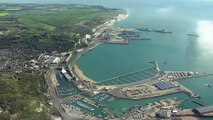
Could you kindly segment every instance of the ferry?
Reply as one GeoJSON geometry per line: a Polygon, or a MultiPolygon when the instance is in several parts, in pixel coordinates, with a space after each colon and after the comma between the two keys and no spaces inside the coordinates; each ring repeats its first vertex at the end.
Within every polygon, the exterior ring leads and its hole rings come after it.
{"type": "Polygon", "coordinates": [[[163,33],[173,33],[171,31],[167,31],[163,29],[161,30],[153,30],[154,32],[163,33]]]}
{"type": "Polygon", "coordinates": [[[188,36],[199,37],[199,35],[195,34],[187,34],[188,36]]]}

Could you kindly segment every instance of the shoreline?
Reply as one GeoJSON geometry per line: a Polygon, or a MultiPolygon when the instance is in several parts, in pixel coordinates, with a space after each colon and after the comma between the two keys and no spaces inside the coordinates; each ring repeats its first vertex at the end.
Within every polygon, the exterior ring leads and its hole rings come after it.
{"type": "Polygon", "coordinates": [[[84,74],[82,70],[80,70],[78,66],[75,64],[73,65],[75,66],[73,66],[75,74],[81,79],[91,82],[91,83],[95,83],[96,81],[88,77],[84,74]]]}
{"type": "MultiPolygon", "coordinates": [[[[86,52],[93,49],[98,46],[98,45],[102,43],[103,42],[97,41],[96,41],[92,39],[89,45],[90,45],[90,46],[86,48],[82,48],[82,51],[78,52],[76,56],[73,61],[72,61],[70,65],[74,68],[74,72],[79,78],[87,81],[91,83],[96,83],[96,80],[93,79],[85,75],[84,73],[79,67],[76,63],[79,58],[86,52]]],[[[104,23],[99,26],[98,26],[100,30],[100,26],[101,27],[105,27],[101,29],[102,31],[105,28],[106,29],[110,27],[114,26],[115,23],[125,19],[130,15],[128,13],[127,10],[125,14],[118,14],[118,15],[114,17],[115,18],[104,23]]],[[[93,34],[94,37],[95,35],[98,31],[98,30],[93,34]]]]}

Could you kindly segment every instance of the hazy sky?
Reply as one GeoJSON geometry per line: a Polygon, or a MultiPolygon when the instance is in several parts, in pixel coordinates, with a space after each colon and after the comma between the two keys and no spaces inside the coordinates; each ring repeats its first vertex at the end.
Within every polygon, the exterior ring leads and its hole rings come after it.
{"type": "MultiPolygon", "coordinates": [[[[106,1],[104,2],[108,1],[112,1],[117,2],[115,1],[120,1],[122,0],[0,0],[0,2],[5,3],[3,2],[8,3],[41,3],[39,2],[46,3],[59,3],[63,2],[63,3],[65,2],[70,3],[74,2],[74,3],[78,2],[79,3],[82,1],[83,3],[87,2],[89,3],[91,1],[101,2],[106,1]]],[[[178,0],[180,1],[184,1],[189,2],[189,1],[200,2],[213,2],[213,0],[178,0]]],[[[150,0],[128,0],[132,2],[145,1],[152,1],[150,0]]],[[[152,0],[156,2],[157,1],[162,1],[160,2],[165,1],[166,1],[168,0],[152,0]]],[[[173,1],[174,0],[170,0],[168,1],[173,1]]]]}

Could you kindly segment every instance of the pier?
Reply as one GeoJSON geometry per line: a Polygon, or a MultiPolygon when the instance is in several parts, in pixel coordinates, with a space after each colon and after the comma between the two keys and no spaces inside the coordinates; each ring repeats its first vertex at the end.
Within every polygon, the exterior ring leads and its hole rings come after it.
{"type": "Polygon", "coordinates": [[[202,101],[193,100],[192,101],[192,102],[197,104],[201,106],[205,106],[206,105],[201,102],[202,101]]]}
{"type": "Polygon", "coordinates": [[[83,99],[80,99],[70,103],[67,103],[67,108],[73,111],[78,111],[88,115],[96,116],[102,118],[106,118],[107,116],[107,114],[103,111],[102,110],[101,106],[97,105],[96,103],[91,100],[86,98],[81,98],[83,99]]]}
{"type": "Polygon", "coordinates": [[[160,68],[157,62],[155,61],[151,61],[148,63],[153,63],[155,66],[156,71],[157,69],[157,72],[160,72],[160,68]]]}
{"type": "Polygon", "coordinates": [[[181,91],[193,98],[200,97],[198,95],[189,89],[182,85],[176,81],[174,82],[178,88],[179,92],[181,92],[181,91]]]}

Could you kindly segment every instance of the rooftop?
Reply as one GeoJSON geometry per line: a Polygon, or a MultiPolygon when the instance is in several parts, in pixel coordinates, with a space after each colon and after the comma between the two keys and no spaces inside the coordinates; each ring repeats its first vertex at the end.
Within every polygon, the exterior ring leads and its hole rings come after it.
{"type": "Polygon", "coordinates": [[[154,84],[154,85],[160,89],[161,90],[163,90],[175,87],[177,86],[172,83],[173,82],[167,81],[161,81],[163,82],[158,82],[154,84]]]}
{"type": "Polygon", "coordinates": [[[205,106],[194,108],[193,111],[194,112],[198,114],[202,114],[200,115],[207,113],[213,112],[213,105],[209,106],[205,106]]]}

